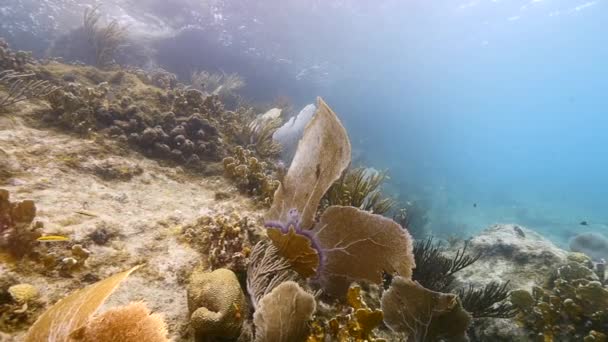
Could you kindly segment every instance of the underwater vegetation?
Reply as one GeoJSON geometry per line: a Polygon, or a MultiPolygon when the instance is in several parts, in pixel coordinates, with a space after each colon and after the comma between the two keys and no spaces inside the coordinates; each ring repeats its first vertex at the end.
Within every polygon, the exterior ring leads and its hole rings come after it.
{"type": "Polygon", "coordinates": [[[593,264],[589,258],[583,254],[573,253],[568,256],[568,263],[556,267],[553,275],[544,287],[536,286],[532,289],[532,293],[522,290],[513,291],[510,296],[511,301],[518,310],[517,318],[530,332],[530,339],[540,341],[606,341],[608,329],[608,289],[601,283],[600,278],[604,278],[603,273],[599,276],[593,269],[593,264]]]}

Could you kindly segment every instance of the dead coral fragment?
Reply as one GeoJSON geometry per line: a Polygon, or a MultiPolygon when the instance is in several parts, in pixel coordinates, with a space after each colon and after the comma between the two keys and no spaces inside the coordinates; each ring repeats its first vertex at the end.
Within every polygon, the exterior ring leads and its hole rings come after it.
{"type": "Polygon", "coordinates": [[[408,334],[408,340],[419,341],[435,341],[445,338],[450,338],[466,340],[466,331],[471,321],[471,317],[462,307],[456,295],[436,292],[426,289],[411,280],[400,277],[395,277],[390,287],[384,294],[382,298],[382,310],[384,314],[384,322],[393,331],[408,334]]]}
{"type": "Polygon", "coordinates": [[[378,284],[382,282],[382,272],[396,273],[406,278],[410,278],[415,264],[413,253],[412,240],[409,234],[395,222],[387,218],[352,207],[333,206],[326,210],[313,232],[314,238],[317,242],[323,255],[323,264],[320,270],[321,274],[321,280],[325,289],[332,293],[339,293],[345,291],[353,280],[369,281],[378,284]]]}
{"type": "Polygon", "coordinates": [[[233,338],[238,337],[247,311],[247,303],[236,275],[228,269],[219,269],[212,272],[206,272],[198,268],[191,276],[187,289],[188,297],[188,307],[191,315],[190,322],[198,340],[213,337],[233,338]]]}
{"type": "Polygon", "coordinates": [[[260,301],[259,307],[254,314],[254,322],[256,329],[255,342],[292,342],[305,341],[309,333],[308,321],[312,320],[312,316],[316,309],[316,305],[314,297],[305,291],[295,282],[289,281],[281,284],[273,290],[260,301]]]}
{"type": "Polygon", "coordinates": [[[251,251],[250,235],[254,225],[248,217],[242,217],[235,213],[228,215],[205,216],[198,219],[196,223],[183,227],[183,234],[186,239],[191,244],[199,248],[201,253],[208,256],[208,262],[212,269],[223,268],[228,268],[236,272],[244,272],[246,268],[249,255],[251,251]]]}
{"type": "Polygon", "coordinates": [[[88,342],[109,341],[132,342],[168,342],[166,325],[162,318],[159,314],[151,314],[149,310],[144,303],[138,302],[106,311],[90,320],[87,324],[71,333],[71,341],[88,342]]]}
{"type": "Polygon", "coordinates": [[[307,126],[299,143],[298,148],[290,167],[281,184],[276,192],[272,206],[266,217],[266,221],[274,221],[287,222],[289,218],[289,210],[296,209],[301,215],[301,228],[306,229],[311,229],[320,201],[328,189],[340,176],[350,163],[351,147],[346,131],[336,115],[322,99],[318,97],[318,108],[314,116],[307,126]]]}
{"type": "Polygon", "coordinates": [[[34,202],[30,200],[18,202],[11,202],[9,199],[9,192],[4,189],[0,189],[0,250],[4,250],[16,257],[22,257],[31,252],[36,243],[36,239],[41,236],[42,223],[32,223],[36,215],[36,208],[34,202]]]}

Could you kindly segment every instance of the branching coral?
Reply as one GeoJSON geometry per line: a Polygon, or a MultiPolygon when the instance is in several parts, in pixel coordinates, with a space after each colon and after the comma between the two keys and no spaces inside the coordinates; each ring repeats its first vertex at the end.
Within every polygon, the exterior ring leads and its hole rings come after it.
{"type": "Polygon", "coordinates": [[[557,267],[555,274],[547,283],[546,288],[534,287],[532,293],[521,290],[512,292],[511,301],[519,311],[517,318],[528,330],[531,337],[542,337],[546,341],[604,341],[608,337],[604,334],[608,329],[608,288],[600,283],[592,270],[585,265],[570,260],[568,264],[557,267]]]}
{"type": "Polygon", "coordinates": [[[273,176],[268,163],[259,160],[252,156],[252,152],[241,147],[237,146],[234,157],[226,157],[223,161],[224,169],[227,175],[236,182],[240,189],[253,196],[261,202],[267,204],[271,203],[275,192],[279,185],[279,183],[273,176]]]}
{"type": "Polygon", "coordinates": [[[190,225],[183,227],[183,233],[186,240],[199,248],[202,254],[207,256],[209,265],[213,269],[224,268],[228,268],[236,272],[244,272],[247,266],[248,258],[251,252],[251,236],[254,225],[247,217],[241,217],[236,214],[227,215],[206,216],[199,218],[195,224],[190,225]]]}
{"type": "Polygon", "coordinates": [[[33,223],[36,213],[36,208],[34,202],[30,200],[18,202],[11,202],[9,198],[9,191],[0,188],[0,250],[4,250],[17,257],[22,257],[32,252],[33,247],[36,243],[36,239],[41,236],[40,231],[42,227],[41,223],[33,223]]]}
{"type": "Polygon", "coordinates": [[[375,170],[366,168],[356,168],[347,170],[330,188],[322,201],[321,205],[322,209],[332,205],[351,206],[377,214],[383,215],[394,207],[395,202],[392,198],[384,197],[381,192],[381,187],[387,176],[386,172],[379,172],[375,170]]]}
{"type": "Polygon", "coordinates": [[[83,27],[89,43],[94,50],[95,58],[95,64],[99,67],[104,67],[113,63],[114,56],[121,44],[124,43],[126,36],[126,29],[120,26],[116,20],[111,21],[108,25],[102,27],[99,24],[101,18],[101,14],[99,11],[99,6],[85,9],[83,20],[83,27]]]}
{"type": "Polygon", "coordinates": [[[0,95],[0,110],[16,103],[31,99],[44,98],[58,89],[58,87],[45,80],[37,80],[31,77],[36,75],[32,73],[19,73],[12,70],[7,70],[3,71],[0,71],[0,85],[7,87],[7,94],[3,96],[0,95]]]}

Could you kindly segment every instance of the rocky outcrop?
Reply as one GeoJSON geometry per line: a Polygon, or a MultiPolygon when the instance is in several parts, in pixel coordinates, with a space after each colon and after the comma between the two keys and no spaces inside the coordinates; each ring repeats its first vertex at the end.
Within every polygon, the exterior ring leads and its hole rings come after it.
{"type": "Polygon", "coordinates": [[[531,290],[532,286],[541,284],[545,281],[556,266],[565,262],[567,257],[567,251],[560,249],[550,241],[534,231],[515,224],[497,224],[485,230],[478,235],[470,239],[468,248],[471,253],[482,253],[481,258],[474,264],[455,274],[458,281],[464,284],[472,284],[476,286],[482,286],[492,281],[503,282],[510,281],[510,287],[514,289],[522,289],[531,290]]]}

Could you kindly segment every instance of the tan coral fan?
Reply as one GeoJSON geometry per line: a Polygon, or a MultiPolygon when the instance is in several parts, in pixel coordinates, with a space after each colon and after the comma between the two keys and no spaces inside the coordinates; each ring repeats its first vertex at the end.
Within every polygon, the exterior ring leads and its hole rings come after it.
{"type": "Polygon", "coordinates": [[[315,115],[307,126],[300,141],[294,158],[288,171],[274,196],[274,202],[266,217],[267,220],[285,222],[289,221],[288,210],[297,209],[301,216],[301,227],[308,230],[312,227],[315,215],[321,199],[329,188],[340,176],[347,167],[351,159],[351,146],[346,131],[335,114],[322,99],[318,97],[318,108],[315,115]]]}
{"type": "Polygon", "coordinates": [[[57,341],[67,341],[71,332],[85,324],[89,318],[105,301],[120,284],[124,280],[134,271],[140,266],[128,270],[117,274],[75,292],[64,298],[45,311],[31,327],[24,342],[57,341]]]}
{"type": "Polygon", "coordinates": [[[152,314],[143,302],[137,302],[107,311],[91,320],[83,327],[73,332],[70,337],[73,341],[84,342],[97,342],[102,341],[125,342],[168,342],[166,325],[160,314],[152,314]]]}
{"type": "Polygon", "coordinates": [[[472,319],[470,315],[462,309],[460,302],[456,295],[436,292],[427,289],[412,280],[401,277],[394,277],[391,286],[384,294],[381,301],[385,324],[393,331],[408,334],[409,340],[422,341],[435,341],[445,338],[456,340],[466,340],[466,331],[472,319]]]}
{"type": "Polygon", "coordinates": [[[256,329],[256,342],[293,342],[304,341],[307,337],[309,332],[308,323],[316,309],[316,305],[314,297],[305,291],[296,283],[292,281],[287,281],[277,287],[260,301],[259,308],[254,314],[254,322],[256,329]]]}
{"type": "Polygon", "coordinates": [[[354,280],[364,280],[380,284],[382,280],[382,272],[397,273],[403,277],[410,278],[415,264],[413,254],[412,237],[393,220],[352,207],[333,206],[326,210],[313,232],[324,254],[324,264],[321,270],[325,284],[329,281],[334,284],[340,283],[339,278],[344,279],[340,288],[332,289],[325,286],[331,292],[339,292],[348,288],[347,279],[354,280]]]}

